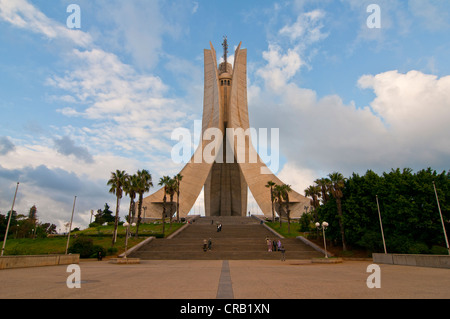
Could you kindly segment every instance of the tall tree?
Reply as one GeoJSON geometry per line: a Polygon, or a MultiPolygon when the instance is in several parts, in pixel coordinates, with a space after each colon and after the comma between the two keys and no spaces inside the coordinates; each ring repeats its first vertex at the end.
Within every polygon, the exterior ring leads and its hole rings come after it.
{"type": "Polygon", "coordinates": [[[274,201],[278,204],[279,209],[278,216],[279,214],[280,227],[281,229],[282,224],[282,220],[283,202],[283,190],[282,185],[274,185],[273,188],[274,201]]]}
{"type": "Polygon", "coordinates": [[[180,214],[179,207],[180,191],[181,181],[183,177],[181,174],[177,174],[174,178],[176,180],[176,184],[177,200],[177,207],[176,205],[177,213],[177,222],[180,222],[180,214]]]}
{"type": "Polygon", "coordinates": [[[113,248],[117,237],[117,232],[119,217],[119,212],[120,200],[123,194],[123,187],[126,183],[127,177],[128,179],[128,174],[124,171],[116,170],[116,172],[112,172],[110,178],[107,183],[110,187],[109,192],[115,194],[117,200],[116,203],[116,210],[114,230],[112,241],[112,246],[113,248]]]}
{"type": "Polygon", "coordinates": [[[270,188],[271,203],[272,215],[272,222],[276,221],[275,220],[274,203],[275,198],[274,197],[273,188],[276,184],[276,183],[270,180],[270,182],[269,180],[265,186],[265,187],[270,188]]]}
{"type": "Polygon", "coordinates": [[[345,233],[342,208],[342,204],[343,190],[345,184],[345,179],[342,174],[338,172],[335,172],[328,175],[330,179],[331,183],[331,188],[330,188],[332,196],[335,198],[336,202],[340,229],[343,247],[343,251],[347,250],[345,237],[345,233]]]}
{"type": "Polygon", "coordinates": [[[321,178],[314,181],[320,188],[321,192],[321,196],[323,204],[325,204],[328,202],[329,198],[329,191],[331,184],[331,183],[330,179],[326,178],[321,178]]]}
{"type": "Polygon", "coordinates": [[[288,233],[290,233],[290,205],[289,194],[292,190],[291,186],[286,184],[285,184],[281,186],[282,196],[285,202],[286,207],[286,211],[288,222],[288,233]]]}
{"type": "Polygon", "coordinates": [[[173,204],[173,199],[176,192],[177,186],[177,182],[175,178],[170,178],[168,181],[166,189],[168,196],[169,194],[170,202],[170,212],[169,214],[170,224],[172,224],[173,210],[174,202],[173,204]]]}
{"type": "Polygon", "coordinates": [[[138,177],[135,173],[126,180],[126,184],[124,186],[124,191],[130,198],[130,204],[128,217],[128,221],[130,224],[133,220],[135,216],[135,202],[136,196],[138,192],[138,177]]]}
{"type": "Polygon", "coordinates": [[[311,197],[310,203],[314,210],[314,216],[315,220],[313,221],[317,222],[318,221],[317,210],[320,204],[321,191],[321,187],[317,185],[312,185],[305,189],[305,196],[307,197],[311,197]]]}
{"type": "Polygon", "coordinates": [[[138,209],[138,218],[136,232],[135,236],[137,237],[138,235],[139,226],[141,222],[142,218],[141,217],[142,210],[143,196],[144,193],[148,192],[153,185],[151,175],[146,169],[137,172],[137,186],[138,184],[137,191],[139,196],[138,209]]]}
{"type": "Polygon", "coordinates": [[[28,217],[31,220],[35,220],[36,222],[37,218],[37,209],[36,205],[33,205],[30,209],[28,217]]]}
{"type": "Polygon", "coordinates": [[[162,232],[164,237],[165,227],[166,210],[167,194],[167,188],[170,182],[171,178],[168,176],[164,176],[162,177],[161,177],[159,182],[158,185],[164,187],[164,189],[163,194],[164,192],[163,201],[163,206],[162,217],[163,228],[162,232]]]}

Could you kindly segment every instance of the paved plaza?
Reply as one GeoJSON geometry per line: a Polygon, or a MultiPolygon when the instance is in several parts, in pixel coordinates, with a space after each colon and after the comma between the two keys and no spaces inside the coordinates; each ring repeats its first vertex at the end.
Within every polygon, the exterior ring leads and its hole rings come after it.
{"type": "Polygon", "coordinates": [[[288,260],[284,262],[272,260],[231,261],[211,260],[200,261],[192,260],[173,261],[169,260],[149,260],[133,265],[122,265],[112,264],[107,261],[80,261],[81,288],[68,289],[66,282],[71,273],[67,272],[67,266],[59,266],[0,270],[0,298],[89,299],[119,299],[123,298],[144,299],[210,299],[223,298],[232,299],[332,299],[336,298],[349,299],[407,299],[450,298],[450,269],[425,268],[393,265],[380,265],[381,273],[381,288],[368,289],[366,282],[371,273],[366,272],[371,261],[345,261],[339,264],[314,264],[304,260],[288,260]]]}

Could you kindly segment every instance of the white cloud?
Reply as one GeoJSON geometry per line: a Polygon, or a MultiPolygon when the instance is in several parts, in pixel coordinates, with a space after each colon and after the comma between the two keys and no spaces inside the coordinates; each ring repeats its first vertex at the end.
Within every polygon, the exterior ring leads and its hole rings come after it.
{"type": "Polygon", "coordinates": [[[281,154],[286,157],[287,163],[280,175],[292,184],[296,183],[304,187],[303,179],[310,179],[311,185],[314,179],[335,171],[339,171],[348,176],[354,172],[364,173],[368,168],[382,173],[396,167],[419,169],[430,167],[438,169],[447,169],[450,161],[450,128],[447,123],[450,116],[450,77],[440,78],[414,71],[403,74],[396,71],[391,71],[372,76],[362,76],[357,84],[362,88],[373,89],[376,97],[368,107],[357,107],[354,103],[344,104],[339,96],[333,95],[318,99],[314,91],[301,88],[290,81],[276,90],[250,88],[250,114],[257,127],[280,127],[280,142],[281,154]],[[291,177],[286,171],[293,172],[291,177]],[[298,180],[292,180],[298,174],[298,180]]]}
{"type": "Polygon", "coordinates": [[[285,53],[283,53],[281,47],[274,44],[270,44],[268,50],[263,52],[263,58],[267,61],[267,65],[257,70],[257,75],[264,79],[267,86],[270,86],[276,90],[283,87],[298,71],[303,64],[304,64],[299,54],[293,50],[289,50],[285,53]]]}
{"type": "Polygon", "coordinates": [[[313,43],[321,40],[329,36],[321,31],[323,27],[322,21],[325,16],[325,12],[321,10],[317,9],[312,11],[303,13],[300,14],[297,19],[296,22],[291,25],[287,25],[282,28],[279,32],[280,35],[289,37],[291,41],[295,41],[301,39],[302,42],[313,43]]]}
{"type": "Polygon", "coordinates": [[[286,184],[291,185],[292,189],[303,195],[304,195],[304,190],[314,183],[312,182],[317,179],[322,177],[317,171],[309,170],[311,169],[303,168],[299,169],[294,163],[287,163],[278,175],[279,178],[286,184]]]}
{"type": "Polygon", "coordinates": [[[0,0],[0,18],[19,28],[23,28],[35,33],[41,34],[50,39],[69,40],[78,46],[85,47],[93,43],[90,35],[80,30],[70,29],[65,26],[54,21],[49,18],[26,0],[0,0]]]}
{"type": "Polygon", "coordinates": [[[183,101],[165,97],[168,89],[159,77],[148,74],[140,74],[132,67],[120,61],[117,56],[99,49],[95,49],[82,51],[75,49],[70,56],[72,69],[65,72],[65,76],[54,76],[48,79],[47,84],[62,91],[63,96],[67,98],[69,92],[76,101],[72,106],[68,103],[57,111],[67,116],[76,116],[85,118],[92,121],[93,126],[78,129],[74,134],[83,135],[90,137],[90,141],[98,150],[114,146],[117,150],[134,151],[144,153],[151,153],[165,151],[170,148],[170,134],[174,127],[182,126],[188,120],[183,101]]]}
{"type": "MultiPolygon", "coordinates": [[[[387,72],[372,76],[368,75],[361,77],[358,83],[361,88],[373,89],[377,97],[371,104],[372,109],[383,119],[390,130],[397,137],[404,147],[413,147],[450,155],[450,129],[447,122],[450,117],[450,76],[440,78],[414,70],[404,74],[394,71],[387,72]]],[[[418,153],[416,157],[422,157],[418,153]]]]}
{"type": "MultiPolygon", "coordinates": [[[[58,102],[60,114],[81,119],[76,124],[63,127],[52,126],[53,137],[34,137],[30,143],[15,139],[15,151],[3,152],[0,174],[11,183],[22,177],[21,197],[16,206],[23,212],[29,203],[34,202],[42,212],[41,218],[61,225],[67,216],[59,216],[62,210],[70,212],[74,195],[79,195],[78,205],[80,213],[75,222],[86,225],[90,209],[100,209],[107,201],[114,207],[113,195],[108,194],[106,182],[111,172],[120,169],[132,173],[143,168],[149,169],[155,178],[180,170],[169,160],[170,134],[174,127],[182,126],[189,118],[183,109],[187,109],[183,100],[166,97],[168,88],[159,77],[138,70],[134,67],[121,61],[117,55],[103,50],[94,44],[88,33],[68,29],[63,25],[49,18],[34,6],[23,0],[13,1],[0,0],[0,18],[12,24],[51,39],[72,44],[59,51],[67,69],[49,76],[46,83],[53,92],[48,96],[51,102],[58,102]],[[63,192],[59,183],[48,185],[51,189],[44,190],[42,181],[62,183],[78,187],[70,192],[63,192]],[[68,194],[79,190],[78,194],[68,194]],[[95,188],[95,192],[88,191],[95,188]]],[[[128,37],[125,42],[138,51],[135,59],[145,62],[146,46],[154,46],[155,42],[148,42],[149,37],[140,38],[141,33],[149,34],[147,26],[136,33],[125,28],[128,37]]],[[[132,10],[126,21],[136,13],[141,24],[150,18],[143,12],[137,12],[138,7],[129,7],[125,4],[114,8],[122,8],[132,10]]],[[[9,186],[2,182],[1,193],[9,186]]],[[[160,28],[155,38],[160,39],[161,32],[160,28]]],[[[0,202],[2,211],[6,203],[0,202]]],[[[152,13],[158,18],[157,10],[152,13]]]]}
{"type": "MultiPolygon", "coordinates": [[[[290,46],[282,46],[282,38],[269,44],[263,55],[266,63],[255,72],[256,78],[249,86],[249,98],[250,118],[254,127],[280,128],[280,143],[281,153],[287,162],[279,175],[284,182],[296,185],[295,189],[301,192],[317,178],[325,176],[334,171],[339,171],[348,176],[354,172],[363,173],[369,168],[381,173],[399,167],[448,169],[450,160],[450,129],[447,122],[450,117],[450,77],[440,78],[417,71],[411,71],[404,74],[397,71],[361,76],[357,84],[360,89],[372,89],[376,97],[369,105],[357,105],[353,102],[344,103],[338,95],[329,95],[319,99],[314,90],[302,88],[296,82],[304,66],[309,65],[305,57],[327,36],[314,37],[307,31],[315,27],[322,31],[323,12],[312,12],[300,14],[296,22],[280,28],[279,35],[289,38],[290,46]],[[308,39],[309,33],[311,41],[306,43],[302,48],[299,44],[300,39],[308,39]],[[317,24],[306,25],[305,21],[313,21],[317,24]]],[[[406,18],[402,12],[400,3],[389,3],[382,1],[383,10],[395,8],[394,12],[383,12],[384,28],[391,29],[394,16],[406,18]]],[[[354,10],[364,8],[365,2],[355,1],[348,1],[354,10]]],[[[400,21],[395,21],[397,25],[407,25],[400,21]]],[[[361,33],[357,41],[365,37],[361,33]]],[[[361,17],[366,13],[362,10],[361,17]]]]}

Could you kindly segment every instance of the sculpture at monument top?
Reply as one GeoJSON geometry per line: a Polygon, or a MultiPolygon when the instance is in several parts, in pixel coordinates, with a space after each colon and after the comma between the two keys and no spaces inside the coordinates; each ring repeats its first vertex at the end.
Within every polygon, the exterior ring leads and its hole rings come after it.
{"type": "MultiPolygon", "coordinates": [[[[180,188],[180,216],[185,217],[193,207],[200,193],[204,189],[205,216],[246,216],[247,208],[248,188],[266,217],[272,217],[272,206],[270,192],[265,186],[269,180],[279,185],[283,184],[269,169],[257,153],[252,143],[251,135],[229,136],[228,131],[249,133],[249,119],[247,99],[247,49],[241,49],[241,42],[234,53],[234,65],[228,64],[228,42],[225,36],[223,44],[224,51],[223,61],[218,67],[215,49],[210,42],[210,49],[204,49],[204,92],[202,124],[202,139],[190,162],[186,164],[180,173],[183,177],[180,188]],[[211,141],[203,137],[211,130],[221,133],[222,139],[215,142],[215,151],[211,153],[210,148],[211,141]],[[204,153],[214,154],[212,159],[205,159],[204,153]],[[234,142],[241,137],[245,143],[234,142]],[[234,155],[230,157],[230,149],[234,155]]],[[[146,217],[161,218],[164,189],[160,189],[153,194],[145,198],[143,205],[147,207],[146,217]]],[[[289,195],[291,218],[300,217],[309,205],[309,199],[292,190],[289,195]]],[[[176,205],[171,206],[167,203],[166,210],[167,214],[176,215],[176,205]]],[[[277,212],[280,216],[286,213],[284,209],[278,205],[277,212]]]]}

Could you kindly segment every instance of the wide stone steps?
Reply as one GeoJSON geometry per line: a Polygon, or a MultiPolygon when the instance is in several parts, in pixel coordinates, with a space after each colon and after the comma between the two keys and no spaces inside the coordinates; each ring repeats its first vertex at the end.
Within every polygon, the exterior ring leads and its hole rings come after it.
{"type": "MultiPolygon", "coordinates": [[[[257,221],[251,218],[231,217],[225,218],[221,217],[222,231],[217,232],[216,220],[209,218],[201,218],[189,226],[175,237],[171,239],[156,239],[131,254],[130,257],[137,258],[144,260],[272,260],[281,258],[281,252],[268,252],[265,239],[268,237],[272,240],[279,240],[276,236],[257,221]],[[212,249],[205,252],[203,250],[203,241],[211,238],[212,244],[212,249]]],[[[293,259],[308,259],[322,256],[317,252],[297,239],[280,239],[286,250],[286,258],[293,259]]]]}

